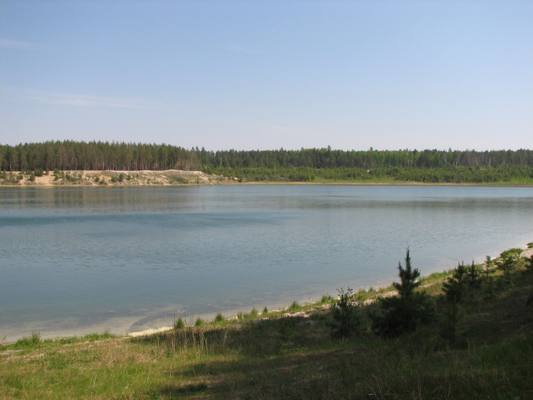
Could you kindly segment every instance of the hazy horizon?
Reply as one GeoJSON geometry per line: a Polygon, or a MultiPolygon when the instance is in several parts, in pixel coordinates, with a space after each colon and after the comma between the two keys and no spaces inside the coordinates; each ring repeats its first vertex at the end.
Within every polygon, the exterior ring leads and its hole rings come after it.
{"type": "Polygon", "coordinates": [[[294,149],[330,146],[335,149],[418,149],[491,150],[533,148],[533,2],[359,2],[275,1],[266,3],[226,2],[154,2],[3,1],[0,5],[0,143],[11,144],[52,140],[116,141],[123,142],[166,143],[187,148],[201,147],[211,150],[294,149]]]}

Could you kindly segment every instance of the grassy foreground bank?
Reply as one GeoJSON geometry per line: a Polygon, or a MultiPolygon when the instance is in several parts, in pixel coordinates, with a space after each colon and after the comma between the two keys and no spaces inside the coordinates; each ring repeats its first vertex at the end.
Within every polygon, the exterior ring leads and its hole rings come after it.
{"type": "Polygon", "coordinates": [[[359,291],[353,296],[361,321],[355,335],[342,339],[332,336],[332,298],[326,296],[317,303],[301,306],[295,303],[285,310],[271,312],[254,310],[230,320],[219,317],[209,323],[198,322],[195,327],[185,327],[178,323],[175,331],[139,338],[127,338],[96,335],[79,338],[41,341],[37,335],[0,348],[0,398],[47,399],[174,399],[178,398],[269,399],[531,399],[533,395],[533,270],[524,264],[511,266],[494,262],[480,276],[479,286],[467,292],[459,308],[455,338],[452,342],[443,332],[449,310],[443,294],[443,282],[450,281],[453,272],[434,274],[424,279],[417,290],[428,294],[435,304],[436,318],[412,331],[393,338],[384,338],[373,334],[370,318],[380,305],[375,299],[394,295],[393,288],[359,291]]]}

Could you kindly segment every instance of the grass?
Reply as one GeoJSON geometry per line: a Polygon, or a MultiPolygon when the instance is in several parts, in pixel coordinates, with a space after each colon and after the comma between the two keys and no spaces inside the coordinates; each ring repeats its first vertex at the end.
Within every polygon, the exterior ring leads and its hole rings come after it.
{"type": "MultiPolygon", "coordinates": [[[[141,338],[117,338],[106,334],[58,340],[43,340],[37,335],[2,347],[0,354],[0,399],[202,399],[469,399],[533,399],[533,307],[525,305],[533,289],[533,272],[524,270],[514,271],[509,282],[503,280],[501,272],[494,270],[484,285],[463,307],[458,332],[460,338],[453,347],[440,336],[441,322],[437,321],[396,339],[385,340],[372,335],[368,326],[354,339],[339,340],[332,338],[328,323],[330,298],[326,297],[315,304],[293,304],[284,310],[270,311],[267,319],[256,311],[244,314],[240,319],[223,319],[141,338]]],[[[422,283],[423,290],[433,295],[439,311],[441,306],[440,286],[450,273],[428,275],[422,283]]],[[[357,299],[366,302],[362,309],[364,320],[377,305],[372,300],[391,291],[389,287],[378,290],[362,290],[356,293],[357,299]]]]}

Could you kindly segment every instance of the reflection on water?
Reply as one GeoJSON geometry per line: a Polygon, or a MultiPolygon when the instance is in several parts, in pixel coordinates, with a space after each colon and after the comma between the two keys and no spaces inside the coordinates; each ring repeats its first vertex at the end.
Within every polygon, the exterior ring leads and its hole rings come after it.
{"type": "Polygon", "coordinates": [[[359,287],[389,282],[395,274],[395,267],[408,245],[412,249],[415,263],[426,273],[496,252],[500,249],[533,240],[533,188],[337,186],[257,186],[251,185],[160,188],[28,188],[0,189],[0,336],[13,337],[39,330],[44,333],[110,328],[122,330],[167,323],[176,315],[187,315],[278,303],[334,291],[341,286],[359,287]]]}

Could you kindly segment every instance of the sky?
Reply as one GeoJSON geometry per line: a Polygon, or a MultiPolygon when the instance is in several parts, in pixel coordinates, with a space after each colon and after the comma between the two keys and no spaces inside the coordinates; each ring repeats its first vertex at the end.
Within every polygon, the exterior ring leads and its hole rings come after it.
{"type": "Polygon", "coordinates": [[[292,149],[329,146],[342,149],[393,149],[404,148],[472,149],[533,148],[533,1],[392,1],[380,0],[358,1],[219,1],[96,1],[0,0],[0,144],[67,139],[162,143],[210,149],[292,149]]]}

